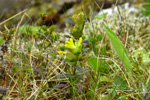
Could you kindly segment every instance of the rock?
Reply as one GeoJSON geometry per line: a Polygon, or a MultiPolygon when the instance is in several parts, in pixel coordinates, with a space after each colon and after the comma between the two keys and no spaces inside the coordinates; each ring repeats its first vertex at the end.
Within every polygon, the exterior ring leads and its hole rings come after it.
{"type": "Polygon", "coordinates": [[[17,1],[18,0],[0,0],[0,13],[4,12],[12,8],[13,6],[17,1]]]}

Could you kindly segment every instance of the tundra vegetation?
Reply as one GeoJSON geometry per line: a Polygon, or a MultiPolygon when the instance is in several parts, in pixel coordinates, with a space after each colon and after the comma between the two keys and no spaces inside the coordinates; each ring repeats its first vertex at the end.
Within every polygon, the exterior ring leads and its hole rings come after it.
{"type": "MultiPolygon", "coordinates": [[[[40,20],[43,24],[39,26],[36,22],[31,24],[30,16],[26,12],[26,10],[21,12],[21,16],[20,20],[16,26],[10,29],[4,24],[7,22],[12,20],[7,20],[0,23],[0,25],[4,26],[5,30],[1,31],[0,38],[1,55],[0,56],[1,60],[0,65],[0,86],[0,95],[4,99],[9,100],[14,99],[19,100],[23,99],[28,100],[58,100],[56,99],[65,100],[103,100],[150,100],[150,27],[150,0],[149,0],[141,6],[137,5],[130,6],[135,8],[133,12],[129,9],[124,9],[118,5],[118,10],[111,15],[104,13],[100,15],[92,16],[88,19],[84,11],[80,11],[74,14],[71,18],[75,25],[66,27],[66,29],[61,33],[57,32],[55,25],[45,25],[45,19],[48,17],[46,12],[41,13],[38,20],[40,20]]],[[[12,17],[13,19],[17,17],[12,17]]]]}

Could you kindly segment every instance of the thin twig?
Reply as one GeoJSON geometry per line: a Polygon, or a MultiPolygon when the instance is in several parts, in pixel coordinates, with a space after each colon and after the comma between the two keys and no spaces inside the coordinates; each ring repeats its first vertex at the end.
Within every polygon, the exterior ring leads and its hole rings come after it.
{"type": "Polygon", "coordinates": [[[0,26],[5,23],[9,21],[19,15],[27,11],[27,9],[24,10],[13,16],[4,21],[0,23],[0,26]]]}

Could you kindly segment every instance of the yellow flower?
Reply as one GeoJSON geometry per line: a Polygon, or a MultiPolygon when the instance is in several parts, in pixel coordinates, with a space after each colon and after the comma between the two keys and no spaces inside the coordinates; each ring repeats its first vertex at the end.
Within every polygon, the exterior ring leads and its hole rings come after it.
{"type": "Polygon", "coordinates": [[[58,54],[65,54],[65,52],[63,51],[58,51],[58,54]]]}
{"type": "Polygon", "coordinates": [[[82,37],[80,37],[79,40],[80,43],[82,43],[82,37]]]}
{"type": "Polygon", "coordinates": [[[75,41],[75,43],[74,43],[72,38],[70,38],[70,41],[66,41],[65,47],[70,48],[68,50],[73,53],[75,54],[81,52],[82,48],[82,37],[80,37],[79,40],[75,41]]]}
{"type": "Polygon", "coordinates": [[[66,41],[65,47],[72,48],[74,47],[73,39],[71,38],[70,37],[70,41],[66,41]]]}

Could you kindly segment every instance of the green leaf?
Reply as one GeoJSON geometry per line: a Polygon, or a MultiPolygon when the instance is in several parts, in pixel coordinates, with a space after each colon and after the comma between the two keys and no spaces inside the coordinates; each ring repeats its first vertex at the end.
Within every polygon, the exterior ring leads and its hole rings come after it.
{"type": "Polygon", "coordinates": [[[142,6],[146,11],[150,11],[150,4],[143,4],[142,6]]]}
{"type": "Polygon", "coordinates": [[[4,40],[3,37],[0,37],[0,45],[3,44],[4,40]]]}
{"type": "Polygon", "coordinates": [[[148,2],[150,2],[150,0],[145,0],[148,2]]]}
{"type": "Polygon", "coordinates": [[[73,66],[73,68],[77,69],[76,72],[77,75],[83,75],[87,73],[88,71],[89,73],[89,69],[87,68],[83,69],[85,68],[83,68],[79,65],[77,66],[73,66]]]}
{"type": "Polygon", "coordinates": [[[106,18],[107,14],[108,13],[103,13],[103,14],[95,16],[95,19],[102,20],[100,19],[106,18]]]}
{"type": "Polygon", "coordinates": [[[39,26],[34,26],[26,25],[22,25],[24,26],[20,26],[19,29],[21,33],[23,33],[31,35],[34,34],[32,35],[37,35],[38,32],[43,33],[44,33],[44,30],[39,26]]]}
{"type": "Polygon", "coordinates": [[[92,68],[95,72],[97,69],[98,64],[99,65],[98,59],[94,57],[91,57],[88,62],[88,63],[92,68]]]}
{"type": "Polygon", "coordinates": [[[96,44],[96,40],[93,36],[90,40],[90,41],[93,45],[96,44]]]}
{"type": "Polygon", "coordinates": [[[99,67],[100,69],[100,71],[103,72],[108,72],[109,71],[109,67],[105,64],[106,63],[101,60],[95,57],[91,57],[88,62],[88,63],[95,72],[99,71],[98,70],[99,67]]]}
{"type": "Polygon", "coordinates": [[[131,73],[131,62],[130,62],[126,48],[125,49],[123,45],[116,35],[112,30],[105,26],[105,30],[108,37],[112,45],[119,57],[123,63],[126,69],[129,73],[130,75],[131,73]]]}
{"type": "Polygon", "coordinates": [[[146,16],[150,16],[150,11],[143,11],[143,14],[146,16]]]}
{"type": "Polygon", "coordinates": [[[113,81],[108,78],[109,77],[104,76],[100,76],[100,82],[111,82],[113,81]]]}
{"type": "MultiPolygon", "coordinates": [[[[143,9],[143,11],[142,11],[145,16],[150,16],[150,3],[147,3],[142,5],[143,9]]],[[[150,0],[149,0],[149,1],[150,1],[150,0]]]]}
{"type": "Polygon", "coordinates": [[[124,90],[127,89],[127,82],[121,78],[119,77],[113,82],[114,84],[116,89],[124,90]]]}

